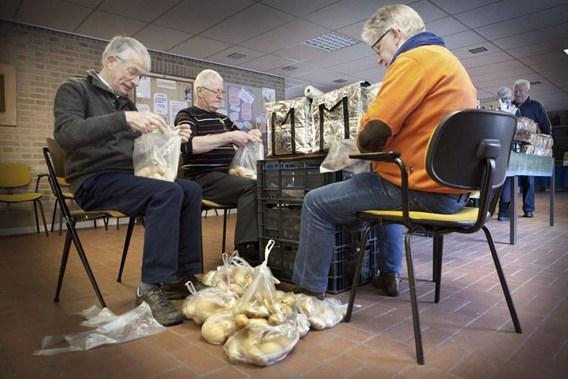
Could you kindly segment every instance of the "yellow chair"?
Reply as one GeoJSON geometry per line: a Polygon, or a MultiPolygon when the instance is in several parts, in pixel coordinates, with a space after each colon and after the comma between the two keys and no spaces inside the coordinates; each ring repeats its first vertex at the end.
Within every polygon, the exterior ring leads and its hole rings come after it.
{"type": "Polygon", "coordinates": [[[21,163],[0,163],[0,188],[4,189],[8,192],[5,194],[0,194],[0,203],[13,204],[27,202],[33,202],[37,233],[40,233],[39,222],[37,214],[37,207],[39,206],[43,222],[46,235],[47,236],[48,232],[45,218],[41,201],[43,194],[36,192],[25,192],[15,193],[14,189],[28,186],[32,181],[32,175],[29,167],[21,163]]]}
{"type": "MultiPolygon", "coordinates": [[[[61,211],[67,227],[67,231],[60,266],[58,280],[54,302],[58,302],[71,245],[73,243],[99,301],[102,307],[107,307],[89,263],[75,226],[77,222],[84,221],[88,221],[113,217],[129,217],[121,212],[114,210],[88,211],[80,210],[70,211],[65,200],[60,183],[57,179],[57,175],[51,157],[50,151],[47,147],[43,147],[43,153],[49,174],[49,182],[56,199],[59,203],[61,211]]],[[[135,222],[135,217],[130,217],[130,220],[126,235],[122,256],[121,269],[122,270],[129,246],[135,222]]]]}
{"type": "Polygon", "coordinates": [[[477,110],[463,110],[448,115],[439,125],[433,134],[428,145],[425,166],[430,177],[444,186],[467,192],[480,191],[479,208],[467,207],[455,214],[440,214],[424,212],[410,211],[409,204],[408,171],[398,152],[391,152],[360,154],[350,156],[354,158],[393,163],[399,167],[401,174],[402,210],[367,210],[359,213],[358,218],[368,224],[362,234],[360,251],[355,271],[345,322],[350,322],[367,239],[370,230],[379,223],[393,223],[406,225],[405,248],[413,321],[417,362],[424,365],[424,358],[410,240],[412,235],[433,236],[433,280],[435,284],[435,303],[439,303],[442,268],[443,236],[450,233],[473,233],[482,229],[486,237],[515,330],[518,334],[522,331],[490,231],[485,225],[492,192],[503,184],[509,159],[513,136],[516,126],[516,118],[508,113],[477,110]]]}

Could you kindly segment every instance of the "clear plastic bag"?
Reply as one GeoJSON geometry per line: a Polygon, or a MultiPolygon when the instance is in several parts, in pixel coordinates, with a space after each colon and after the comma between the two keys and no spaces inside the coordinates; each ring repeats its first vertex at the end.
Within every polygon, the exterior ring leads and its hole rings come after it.
{"type": "Polygon", "coordinates": [[[150,133],[143,134],[135,140],[133,155],[133,163],[136,177],[137,176],[170,181],[174,181],[177,176],[180,152],[181,144],[181,137],[175,132],[169,129],[164,132],[157,131],[150,133]]]}
{"type": "Polygon", "coordinates": [[[300,337],[297,326],[292,322],[277,325],[277,326],[257,324],[258,325],[250,325],[238,331],[230,337],[228,339],[224,346],[224,350],[227,356],[232,363],[247,363],[262,366],[267,366],[278,362],[285,358],[288,354],[294,348],[300,337]]]}
{"type": "Polygon", "coordinates": [[[256,180],[257,176],[257,160],[264,160],[264,148],[262,143],[250,143],[238,149],[234,156],[229,169],[229,174],[239,176],[247,177],[256,180]]]}
{"type": "Polygon", "coordinates": [[[236,295],[232,292],[226,289],[214,287],[210,287],[197,291],[191,282],[188,282],[188,288],[191,294],[185,299],[182,307],[182,311],[186,317],[198,325],[203,324],[212,314],[223,313],[229,311],[233,308],[237,301],[236,295]]]}
{"type": "Polygon", "coordinates": [[[329,151],[326,157],[320,167],[320,173],[333,172],[343,170],[355,173],[368,172],[370,171],[370,165],[369,161],[355,159],[351,159],[348,155],[355,154],[359,154],[360,152],[354,140],[344,139],[332,143],[329,151]]]}
{"type": "Polygon", "coordinates": [[[322,300],[302,294],[297,294],[296,297],[298,311],[306,316],[310,323],[312,329],[321,330],[331,328],[335,326],[342,321],[346,313],[347,308],[347,304],[342,304],[339,300],[332,298],[326,298],[322,300]]]}
{"type": "Polygon", "coordinates": [[[97,329],[78,333],[53,336],[47,336],[42,339],[41,350],[35,351],[33,355],[42,355],[49,356],[65,352],[78,351],[87,351],[106,344],[115,344],[129,341],[146,336],[157,334],[166,330],[166,328],[157,322],[152,315],[150,307],[145,301],[141,305],[119,316],[116,316],[106,308],[101,309],[94,306],[80,313],[88,319],[82,325],[98,325],[97,329]]]}

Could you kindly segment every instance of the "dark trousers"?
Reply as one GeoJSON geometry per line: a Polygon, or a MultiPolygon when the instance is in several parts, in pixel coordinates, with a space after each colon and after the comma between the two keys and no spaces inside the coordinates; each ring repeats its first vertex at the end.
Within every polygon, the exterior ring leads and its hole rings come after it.
{"type": "Polygon", "coordinates": [[[187,180],[178,180],[171,182],[134,176],[132,172],[110,172],[98,174],[86,180],[75,194],[75,200],[85,210],[96,210],[111,209],[120,211],[130,216],[144,216],[144,245],[141,280],[146,283],[170,282],[199,273],[201,265],[201,189],[198,184],[187,180]]]}
{"type": "MultiPolygon", "coordinates": [[[[523,212],[526,213],[535,211],[535,191],[534,176],[519,176],[519,187],[520,187],[523,199],[523,212]]],[[[508,215],[510,202],[511,201],[510,194],[513,179],[511,177],[507,177],[503,186],[500,199],[499,208],[499,215],[508,215]]]]}
{"type": "Polygon", "coordinates": [[[238,176],[231,175],[221,172],[212,172],[191,178],[201,185],[203,192],[203,198],[225,205],[235,205],[237,209],[237,220],[235,232],[235,246],[239,244],[254,242],[258,242],[257,217],[257,188],[256,181],[252,179],[238,176]]]}

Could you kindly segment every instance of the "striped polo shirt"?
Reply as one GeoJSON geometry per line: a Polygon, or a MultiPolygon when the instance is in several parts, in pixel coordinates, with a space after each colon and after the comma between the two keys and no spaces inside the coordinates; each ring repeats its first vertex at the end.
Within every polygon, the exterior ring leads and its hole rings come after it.
{"type": "Polygon", "coordinates": [[[211,172],[216,171],[227,172],[231,162],[235,153],[235,146],[231,144],[224,145],[200,154],[193,154],[192,143],[194,137],[203,136],[222,133],[238,129],[228,116],[215,112],[210,112],[194,106],[192,106],[180,111],[177,115],[175,121],[175,125],[186,124],[190,126],[192,133],[189,141],[181,145],[182,157],[182,163],[185,177],[191,178],[211,172]]]}

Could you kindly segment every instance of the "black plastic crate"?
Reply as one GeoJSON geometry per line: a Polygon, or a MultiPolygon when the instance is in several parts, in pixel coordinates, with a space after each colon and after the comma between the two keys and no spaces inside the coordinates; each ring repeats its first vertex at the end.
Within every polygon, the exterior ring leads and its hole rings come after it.
{"type": "Polygon", "coordinates": [[[259,200],[264,200],[268,203],[295,205],[301,204],[306,193],[313,189],[332,183],[344,180],[353,175],[349,172],[320,173],[319,168],[324,158],[323,156],[316,156],[314,157],[300,157],[263,160],[257,162],[257,175],[258,196],[259,200]]]}
{"type": "MultiPolygon", "coordinates": [[[[328,287],[327,292],[334,294],[342,292],[351,288],[359,246],[358,242],[339,246],[334,246],[333,253],[328,276],[328,287]]],[[[271,269],[275,277],[282,281],[288,282],[291,281],[294,267],[294,263],[297,252],[298,246],[297,242],[289,241],[275,240],[276,243],[269,256],[268,265],[271,269]]],[[[368,241],[366,247],[361,270],[359,283],[362,284],[368,283],[378,269],[377,264],[379,251],[378,246],[376,241],[368,241]]],[[[269,240],[261,237],[261,246],[263,250],[269,240]]]]}

